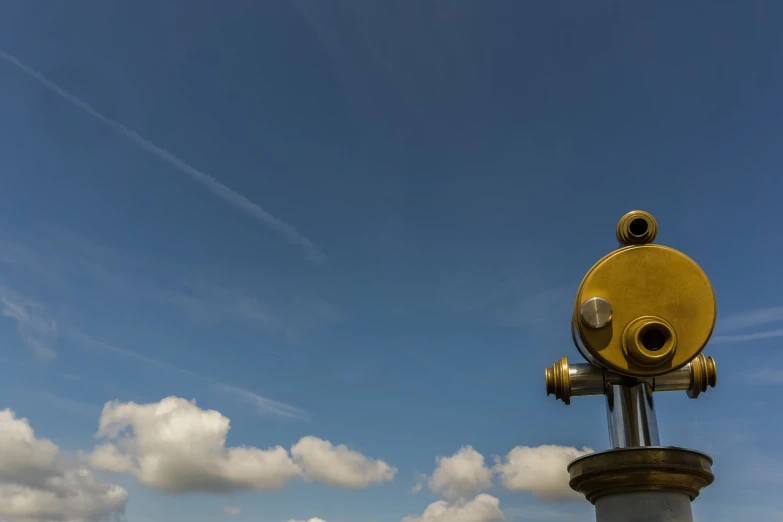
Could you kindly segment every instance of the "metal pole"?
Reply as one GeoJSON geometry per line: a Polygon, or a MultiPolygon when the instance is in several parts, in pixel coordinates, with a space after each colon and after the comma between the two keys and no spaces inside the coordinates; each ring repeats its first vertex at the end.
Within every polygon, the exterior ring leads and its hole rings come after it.
{"type": "Polygon", "coordinates": [[[654,408],[652,386],[644,382],[633,386],[627,386],[619,384],[613,384],[607,387],[606,394],[606,404],[610,443],[611,448],[624,448],[654,446],[660,445],[656,414],[654,408]]]}

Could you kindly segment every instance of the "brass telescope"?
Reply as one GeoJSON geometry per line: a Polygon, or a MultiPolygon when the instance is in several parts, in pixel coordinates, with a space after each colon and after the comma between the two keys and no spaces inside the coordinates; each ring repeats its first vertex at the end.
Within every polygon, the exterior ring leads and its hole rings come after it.
{"type": "Polygon", "coordinates": [[[693,400],[718,382],[715,360],[702,354],[714,328],[717,313],[715,296],[708,277],[696,262],[678,250],[653,243],[658,233],[658,225],[651,214],[637,209],[620,218],[616,231],[619,247],[596,262],[583,278],[577,291],[571,325],[572,336],[577,349],[587,363],[571,364],[565,356],[545,370],[546,392],[569,405],[573,396],[605,395],[611,449],[575,459],[569,466],[570,486],[595,505],[598,522],[616,522],[632,519],[639,522],[692,522],[690,502],[713,481],[710,456],[692,450],[661,446],[659,437],[652,393],[663,391],[684,391],[693,400]]]}

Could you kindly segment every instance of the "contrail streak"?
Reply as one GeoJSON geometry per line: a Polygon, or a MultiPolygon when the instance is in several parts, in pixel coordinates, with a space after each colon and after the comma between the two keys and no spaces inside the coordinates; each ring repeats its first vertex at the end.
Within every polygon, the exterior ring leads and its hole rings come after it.
{"type": "Polygon", "coordinates": [[[214,194],[232,206],[244,212],[280,234],[290,243],[301,248],[312,262],[319,264],[324,263],[327,258],[317,245],[297,231],[293,226],[281,220],[240,194],[227,187],[213,177],[197,169],[166,150],[156,145],[120,123],[102,114],[80,99],[59,86],[42,74],[29,67],[13,56],[0,49],[0,59],[16,67],[48,89],[99,121],[115,130],[142,148],[156,156],[203,185],[214,194]]]}
{"type": "Polygon", "coordinates": [[[75,328],[66,325],[64,333],[70,338],[79,342],[119,356],[134,359],[155,367],[169,369],[207,382],[219,391],[233,394],[255,406],[258,412],[288,418],[305,420],[309,418],[309,413],[291,405],[263,397],[246,389],[219,381],[173,364],[156,359],[125,348],[122,348],[92,337],[75,328]]]}

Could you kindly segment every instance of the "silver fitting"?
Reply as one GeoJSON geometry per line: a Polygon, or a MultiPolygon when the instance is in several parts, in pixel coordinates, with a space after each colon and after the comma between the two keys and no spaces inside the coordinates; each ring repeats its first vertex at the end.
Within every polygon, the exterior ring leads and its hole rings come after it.
{"type": "Polygon", "coordinates": [[[584,302],[580,309],[580,317],[583,323],[590,328],[595,329],[603,328],[612,320],[612,308],[610,303],[605,299],[598,297],[593,297],[584,302]]]}

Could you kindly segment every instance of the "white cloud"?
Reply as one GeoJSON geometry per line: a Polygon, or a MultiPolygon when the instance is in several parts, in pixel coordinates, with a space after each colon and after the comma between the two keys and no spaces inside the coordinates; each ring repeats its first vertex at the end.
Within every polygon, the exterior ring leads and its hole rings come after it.
{"type": "Polygon", "coordinates": [[[122,453],[114,444],[108,443],[97,446],[92,453],[87,454],[83,453],[81,455],[88,464],[96,469],[117,473],[130,472],[134,466],[132,458],[128,454],[122,453]]]}
{"type": "Polygon", "coordinates": [[[57,333],[56,323],[45,315],[43,308],[40,304],[20,294],[16,291],[0,283],[0,305],[3,315],[12,319],[17,322],[17,330],[23,342],[32,349],[36,357],[43,362],[50,362],[56,358],[56,353],[51,347],[57,333]]]}
{"type": "Polygon", "coordinates": [[[66,465],[58,458],[59,448],[49,440],[36,438],[33,430],[26,419],[16,417],[13,411],[7,409],[0,411],[0,500],[0,517],[9,517],[20,520],[84,522],[96,522],[107,517],[123,513],[127,502],[127,491],[120,486],[97,482],[91,471],[66,465]]]}
{"type": "Polygon", "coordinates": [[[115,444],[104,444],[86,458],[95,468],[110,471],[130,471],[143,485],[168,493],[181,493],[198,491],[227,493],[238,490],[271,490],[283,488],[288,480],[300,474],[299,468],[294,464],[285,448],[277,446],[265,450],[252,447],[239,447],[227,448],[225,444],[231,421],[218,411],[201,409],[194,402],[175,397],[168,397],[157,403],[145,404],[110,402],[105,405],[100,418],[98,436],[113,440],[115,444]],[[123,434],[129,427],[131,431],[128,435],[123,434]]]}
{"type": "Polygon", "coordinates": [[[224,507],[223,512],[226,516],[235,517],[240,516],[242,512],[241,508],[235,507],[224,507]]]}
{"type": "Polygon", "coordinates": [[[362,488],[375,484],[386,482],[392,480],[398,470],[381,460],[371,459],[342,445],[334,446],[328,441],[309,436],[301,439],[291,450],[294,460],[303,470],[307,478],[327,484],[351,488],[362,488]]]}
{"type": "Polygon", "coordinates": [[[442,500],[430,504],[420,516],[408,516],[403,518],[401,522],[490,522],[504,519],[504,515],[499,506],[499,499],[486,494],[481,494],[469,501],[462,500],[452,503],[442,500]]]}
{"type": "Polygon", "coordinates": [[[201,409],[194,402],[175,397],[168,397],[156,403],[145,404],[110,402],[105,405],[101,416],[97,436],[110,440],[81,457],[96,468],[107,471],[132,473],[141,484],[166,493],[206,492],[227,493],[243,490],[273,490],[283,488],[294,476],[338,486],[358,488],[391,480],[397,470],[380,460],[373,460],[342,445],[334,446],[329,442],[310,436],[303,438],[289,451],[279,445],[266,449],[244,446],[227,448],[226,441],[231,422],[218,411],[201,409]]]}
{"type": "Polygon", "coordinates": [[[471,497],[492,487],[492,481],[493,471],[485,465],[484,456],[469,446],[464,446],[460,450],[450,457],[440,457],[436,459],[438,465],[429,481],[430,490],[448,499],[457,499],[471,497]]]}
{"type": "Polygon", "coordinates": [[[540,498],[553,501],[576,500],[583,498],[569,487],[569,475],[567,471],[567,464],[576,458],[594,452],[591,448],[586,447],[581,450],[574,447],[568,447],[552,445],[543,445],[535,447],[518,446],[511,450],[503,460],[498,459],[495,469],[501,476],[501,482],[508,489],[514,491],[527,491],[540,498]]]}
{"type": "Polygon", "coordinates": [[[305,521],[299,521],[292,519],[291,519],[286,522],[326,522],[326,521],[320,518],[311,518],[305,521]]]}
{"type": "Polygon", "coordinates": [[[50,478],[56,469],[59,448],[49,440],[35,438],[34,432],[27,419],[17,419],[13,411],[7,409],[0,411],[0,476],[0,480],[7,482],[40,485],[50,478]]]}

